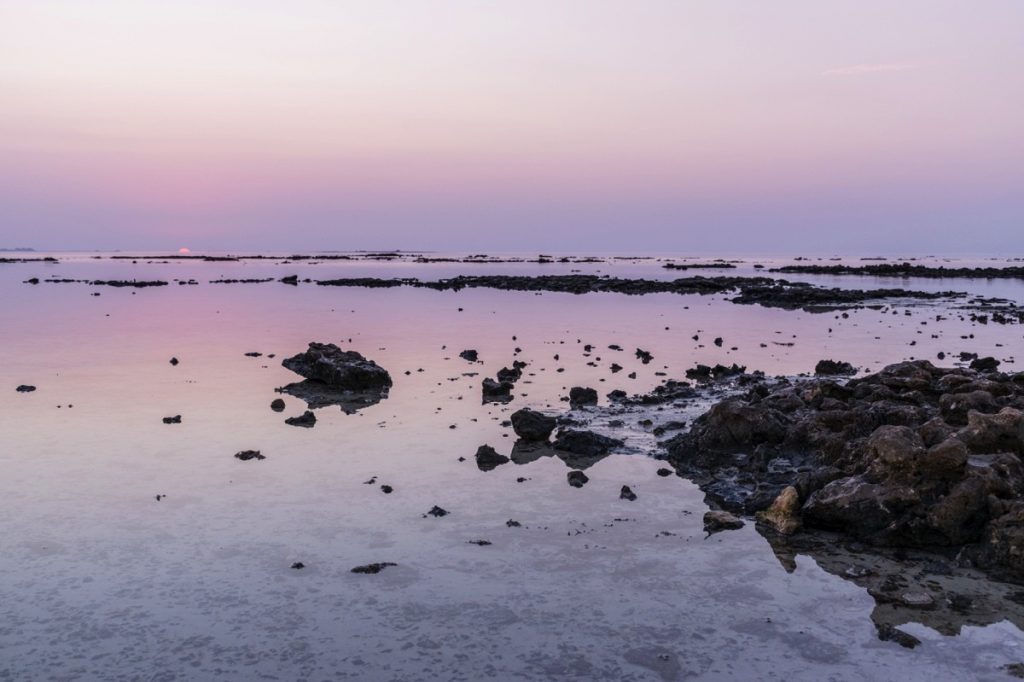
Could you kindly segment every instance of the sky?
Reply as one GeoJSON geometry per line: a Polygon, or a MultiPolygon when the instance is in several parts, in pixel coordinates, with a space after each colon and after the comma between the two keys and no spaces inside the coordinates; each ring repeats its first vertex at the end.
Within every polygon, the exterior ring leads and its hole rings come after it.
{"type": "Polygon", "coordinates": [[[1024,255],[1024,2],[1013,0],[288,0],[0,0],[0,246],[51,249],[331,250],[392,248],[473,251],[740,253],[887,253],[1024,255]]]}

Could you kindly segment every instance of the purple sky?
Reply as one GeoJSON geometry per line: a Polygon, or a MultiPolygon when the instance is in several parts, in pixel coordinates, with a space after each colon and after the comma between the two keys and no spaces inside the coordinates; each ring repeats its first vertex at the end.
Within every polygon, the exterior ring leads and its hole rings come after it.
{"type": "Polygon", "coordinates": [[[469,250],[805,253],[1024,253],[1024,1],[696,0],[431,0],[304,0],[0,1],[0,245],[58,249],[177,249],[270,250],[388,248],[469,250]]]}

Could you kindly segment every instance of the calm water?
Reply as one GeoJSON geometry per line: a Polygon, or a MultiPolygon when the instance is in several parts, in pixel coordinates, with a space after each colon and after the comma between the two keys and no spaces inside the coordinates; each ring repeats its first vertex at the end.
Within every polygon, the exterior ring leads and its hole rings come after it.
{"type": "MultiPolygon", "coordinates": [[[[924,641],[914,651],[878,640],[870,617],[875,601],[862,589],[801,556],[790,573],[752,527],[703,538],[703,494],[684,479],[656,477],[652,435],[626,426],[630,454],[612,455],[591,466],[583,489],[566,485],[567,465],[554,456],[480,472],[472,457],[482,443],[508,455],[515,437],[501,422],[522,405],[563,413],[569,386],[643,392],[699,363],[735,362],[776,375],[806,373],[825,356],[873,369],[898,360],[968,350],[1013,362],[1024,337],[1021,326],[974,325],[934,305],[851,311],[848,318],[734,305],[719,297],[420,290],[208,284],[220,277],[447,277],[459,274],[550,274],[580,271],[631,277],[755,275],[752,258],[730,271],[668,272],[649,259],[583,264],[480,264],[212,262],[136,263],[63,254],[61,264],[0,264],[0,679],[250,680],[581,679],[619,680],[704,679],[866,680],[1007,679],[1000,667],[1024,660],[1024,634],[1009,619],[944,635],[919,622],[902,627],[924,641]],[[385,401],[353,414],[322,408],[313,430],[283,424],[306,407],[289,396],[284,414],[268,409],[276,388],[298,378],[279,364],[314,339],[358,350],[390,371],[396,383],[385,401]],[[480,380],[518,358],[530,363],[509,406],[480,405],[480,380]],[[199,285],[133,290],[72,284],[21,284],[30,277],[196,279],[199,285]],[[352,575],[351,567],[379,560],[399,563],[377,575],[352,575]],[[240,449],[261,449],[267,460],[241,463],[231,456],[240,449]],[[632,356],[638,346],[656,356],[646,367],[632,356]],[[479,350],[481,364],[457,358],[466,347],[479,350]],[[640,496],[634,503],[618,499],[625,483],[640,496]],[[445,518],[423,517],[434,504],[452,512],[445,518]],[[179,414],[184,423],[165,426],[160,418],[179,414]],[[35,393],[15,393],[18,384],[37,385],[35,393]]],[[[790,277],[835,286],[962,290],[1024,302],[1024,282],[790,277]]]]}

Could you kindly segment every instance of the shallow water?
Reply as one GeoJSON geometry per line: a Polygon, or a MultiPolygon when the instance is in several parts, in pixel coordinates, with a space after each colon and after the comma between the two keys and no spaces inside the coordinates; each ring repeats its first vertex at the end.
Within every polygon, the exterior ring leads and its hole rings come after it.
{"type": "MultiPolygon", "coordinates": [[[[501,422],[522,405],[563,413],[571,385],[644,392],[697,363],[737,363],[780,376],[808,372],[825,356],[873,370],[895,361],[968,351],[994,356],[1014,367],[1024,327],[976,324],[932,303],[817,314],[736,305],[716,296],[529,293],[485,290],[365,289],[279,284],[213,285],[219,277],[448,277],[460,274],[560,274],[575,271],[644,278],[760,274],[748,258],[734,270],[667,271],[656,261],[635,259],[600,263],[419,264],[407,262],[133,262],[75,254],[56,264],[0,264],[0,519],[0,679],[589,679],[630,680],[716,679],[861,680],[1007,679],[1001,666],[1024,660],[1024,634],[1008,619],[945,636],[923,624],[901,626],[924,642],[912,651],[877,639],[869,594],[803,555],[790,573],[753,527],[703,538],[703,494],[681,477],[658,478],[654,436],[631,424],[625,428],[630,454],[611,455],[586,470],[591,482],[579,490],[566,485],[567,464],[554,456],[480,472],[472,456],[485,443],[508,455],[515,437],[501,422]],[[313,430],[283,424],[306,407],[291,396],[282,415],[268,409],[277,388],[298,378],[279,364],[314,339],[357,350],[388,369],[396,382],[386,400],[353,414],[323,407],[313,430]],[[480,405],[480,381],[517,358],[529,363],[509,405],[480,405]],[[22,284],[30,276],[96,279],[186,279],[200,284],[133,290],[75,284],[22,284]],[[352,575],[350,568],[379,560],[399,564],[376,575],[352,575]],[[260,449],[267,460],[240,462],[231,456],[242,449],[260,449]],[[480,351],[480,364],[457,358],[465,347],[480,351]],[[618,499],[624,483],[640,496],[634,503],[618,499]],[[434,504],[452,512],[444,518],[423,517],[434,504]],[[633,357],[637,347],[654,353],[648,366],[633,357]],[[184,423],[165,426],[160,418],[179,414],[184,423]],[[34,393],[14,393],[18,384],[37,385],[34,393]]],[[[1024,302],[1024,281],[786,277],[833,286],[958,290],[1024,302]]]]}

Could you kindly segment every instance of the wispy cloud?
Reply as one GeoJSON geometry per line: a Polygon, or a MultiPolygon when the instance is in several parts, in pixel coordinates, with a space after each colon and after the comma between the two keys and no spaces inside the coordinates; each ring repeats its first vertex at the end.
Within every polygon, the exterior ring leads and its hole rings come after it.
{"type": "Polygon", "coordinates": [[[920,64],[908,63],[874,63],[853,65],[828,69],[821,73],[825,76],[848,76],[887,72],[895,72],[911,70],[920,68],[920,64]]]}

